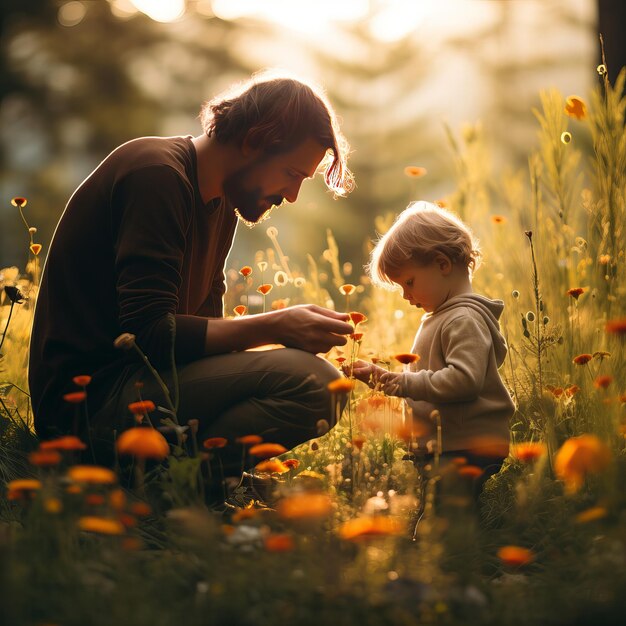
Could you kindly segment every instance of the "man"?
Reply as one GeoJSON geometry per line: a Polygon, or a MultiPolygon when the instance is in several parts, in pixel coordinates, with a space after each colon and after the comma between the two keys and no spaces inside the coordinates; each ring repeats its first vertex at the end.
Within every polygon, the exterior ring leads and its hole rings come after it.
{"type": "Polygon", "coordinates": [[[241,435],[256,434],[290,448],[315,436],[315,422],[329,416],[331,403],[325,385],[339,375],[333,367],[315,354],[346,343],[346,335],[353,331],[347,315],[309,304],[232,319],[223,318],[224,267],[239,219],[250,225],[265,219],[273,207],[296,200],[301,186],[323,163],[326,186],[338,196],[350,191],[353,179],[346,165],[347,147],[330,106],[319,92],[297,80],[259,75],[205,105],[200,115],[204,133],[197,137],[147,137],[131,141],[114,150],[74,192],[57,226],[43,272],[31,340],[29,374],[36,430],[43,439],[75,431],[89,439],[101,463],[112,453],[114,434],[135,424],[127,405],[139,395],[167,409],[168,399],[136,350],[115,350],[113,342],[122,332],[136,336],[136,343],[175,393],[179,389],[178,421],[200,420],[198,437],[221,436],[233,441],[241,435]],[[77,389],[72,380],[77,375],[90,375],[86,406],[69,404],[62,396],[77,389]],[[283,344],[285,350],[245,351],[266,343],[283,344]]]}

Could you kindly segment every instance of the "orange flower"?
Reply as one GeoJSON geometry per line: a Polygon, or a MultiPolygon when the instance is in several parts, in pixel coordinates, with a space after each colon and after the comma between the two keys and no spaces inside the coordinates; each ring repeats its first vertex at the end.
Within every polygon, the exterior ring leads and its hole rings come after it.
{"type": "Polygon", "coordinates": [[[104,496],[101,494],[92,493],[85,496],[85,504],[92,506],[98,506],[104,504],[105,500],[104,496]]]}
{"type": "Polygon", "coordinates": [[[611,260],[611,256],[607,254],[603,254],[599,256],[599,263],[603,265],[607,265],[610,261],[611,260]]]}
{"type": "Polygon", "coordinates": [[[360,342],[362,340],[363,334],[364,333],[352,333],[350,336],[351,339],[356,342],[360,342]]]}
{"type": "Polygon", "coordinates": [[[107,535],[119,535],[124,534],[125,530],[123,524],[118,520],[110,518],[91,516],[85,516],[78,519],[78,528],[83,531],[107,535]]]}
{"type": "Polygon", "coordinates": [[[572,297],[576,300],[578,300],[579,296],[583,294],[585,290],[585,289],[581,287],[576,287],[578,288],[571,288],[567,290],[566,294],[572,297]]]}
{"type": "Polygon", "coordinates": [[[51,450],[42,449],[31,452],[28,456],[29,462],[33,465],[41,467],[51,467],[59,464],[61,460],[61,454],[55,450],[51,450]]]}
{"type": "Polygon", "coordinates": [[[503,216],[499,215],[492,215],[491,217],[491,221],[495,224],[500,225],[505,223],[507,219],[503,216]]]}
{"type": "Polygon", "coordinates": [[[277,456],[287,452],[287,448],[280,444],[276,443],[261,443],[251,447],[249,450],[250,455],[260,458],[269,458],[277,456]]]}
{"type": "Polygon", "coordinates": [[[35,491],[41,490],[42,485],[41,481],[34,479],[16,479],[7,483],[7,500],[17,500],[26,497],[32,497],[35,491]]]}
{"type": "Polygon", "coordinates": [[[404,169],[404,173],[407,177],[412,178],[419,178],[427,174],[426,168],[418,166],[406,166],[404,169]]]}
{"type": "Polygon", "coordinates": [[[513,457],[518,459],[524,463],[530,463],[536,460],[545,454],[547,450],[546,444],[543,442],[521,442],[512,446],[511,453],[513,457]]]}
{"type": "Polygon", "coordinates": [[[474,479],[480,477],[484,472],[480,467],[473,465],[463,465],[458,468],[458,475],[462,477],[470,478],[474,479]]]}
{"type": "Polygon", "coordinates": [[[272,284],[262,284],[257,288],[257,292],[262,293],[260,294],[266,295],[272,290],[273,286],[272,284]]]}
{"type": "Polygon", "coordinates": [[[556,453],[554,461],[554,468],[556,476],[564,482],[566,493],[576,493],[581,487],[587,474],[597,474],[607,467],[611,459],[611,449],[595,435],[584,434],[567,440],[556,453]]]}
{"type": "Polygon", "coordinates": [[[609,333],[615,334],[622,335],[626,334],[626,318],[620,318],[607,321],[605,327],[605,331],[609,333]]]}
{"type": "Polygon", "coordinates": [[[570,385],[564,389],[565,394],[569,397],[573,397],[580,390],[579,386],[575,385],[570,385]]]}
{"type": "Polygon", "coordinates": [[[575,517],[575,521],[578,523],[586,523],[597,520],[605,518],[608,514],[608,510],[604,507],[600,506],[596,506],[587,509],[579,513],[575,517]]]}
{"type": "Polygon", "coordinates": [[[352,445],[358,449],[359,450],[361,450],[363,446],[366,441],[366,437],[357,435],[352,438],[352,445]]]}
{"type": "Polygon", "coordinates": [[[552,385],[546,385],[546,388],[557,398],[561,397],[564,393],[564,389],[561,387],[556,387],[552,385]]]}
{"type": "Polygon", "coordinates": [[[205,449],[209,449],[222,448],[226,446],[228,442],[227,438],[221,437],[212,437],[207,439],[203,441],[203,446],[205,449]]]}
{"type": "Polygon", "coordinates": [[[407,365],[419,361],[420,357],[419,355],[411,353],[400,353],[393,356],[393,358],[402,364],[407,365]]]}
{"type": "Polygon", "coordinates": [[[104,467],[92,465],[77,465],[72,467],[68,471],[68,476],[73,482],[95,484],[114,484],[117,480],[116,474],[111,470],[104,467]]]}
{"type": "Polygon", "coordinates": [[[578,365],[584,365],[591,361],[593,357],[592,355],[587,353],[577,355],[573,360],[573,364],[574,363],[578,365]]]}
{"type": "Polygon", "coordinates": [[[236,442],[245,445],[255,445],[260,443],[264,440],[261,436],[257,435],[247,435],[236,438],[236,442]]]}
{"type": "Polygon", "coordinates": [[[358,312],[350,312],[349,315],[351,320],[355,326],[355,327],[360,323],[367,321],[367,317],[362,313],[358,312]]]}
{"type": "Polygon", "coordinates": [[[255,518],[259,515],[259,509],[251,508],[238,508],[231,518],[232,522],[237,522],[255,518]]]}
{"type": "Polygon", "coordinates": [[[40,442],[40,450],[61,450],[66,451],[79,450],[83,450],[87,448],[86,444],[77,437],[72,435],[67,435],[51,440],[40,442]]]}
{"type": "Polygon", "coordinates": [[[306,492],[302,493],[296,493],[280,500],[276,509],[278,514],[282,519],[295,520],[307,520],[320,519],[329,516],[333,509],[333,501],[328,494],[320,492],[306,492]]]}
{"type": "Polygon", "coordinates": [[[244,305],[238,305],[233,308],[235,315],[237,316],[241,316],[245,315],[247,311],[247,307],[244,305]]]}
{"type": "Polygon", "coordinates": [[[138,401],[128,404],[128,410],[135,415],[142,415],[146,413],[154,411],[156,407],[154,402],[150,400],[141,400],[143,401],[138,401]]]}
{"type": "Polygon", "coordinates": [[[146,503],[142,501],[133,502],[130,506],[130,512],[139,517],[145,517],[149,516],[152,512],[152,508],[146,503]]]}
{"type": "Polygon", "coordinates": [[[15,197],[11,199],[11,204],[19,208],[23,208],[27,203],[27,199],[24,197],[15,197]]]}
{"type": "Polygon", "coordinates": [[[169,453],[169,446],[166,440],[161,433],[152,428],[138,427],[133,427],[123,432],[117,440],[116,447],[119,454],[125,454],[132,455],[139,458],[149,458],[161,460],[167,457],[169,453]]]}
{"type": "Polygon", "coordinates": [[[511,567],[518,567],[526,565],[530,563],[534,560],[534,553],[529,549],[513,545],[508,545],[500,548],[497,552],[497,556],[502,562],[504,564],[511,567]]]}
{"type": "Polygon", "coordinates": [[[498,436],[486,435],[474,436],[468,441],[467,448],[469,450],[474,454],[480,456],[486,456],[494,458],[503,458],[509,456],[509,442],[508,438],[498,436]]]}
{"type": "Polygon", "coordinates": [[[283,464],[291,470],[292,469],[296,469],[299,467],[300,463],[299,459],[292,458],[291,459],[287,459],[283,461],[283,464]]]}
{"type": "Polygon", "coordinates": [[[350,541],[364,541],[378,537],[385,536],[395,536],[404,534],[406,530],[401,522],[394,518],[383,516],[363,516],[346,521],[339,527],[339,534],[342,539],[350,541]]]}
{"type": "Polygon", "coordinates": [[[116,511],[122,511],[126,505],[126,496],[123,490],[118,488],[112,490],[109,494],[109,502],[112,508],[116,511]]]}
{"type": "Polygon", "coordinates": [[[353,294],[356,290],[356,286],[352,284],[344,284],[339,287],[339,291],[344,295],[348,296],[353,294]]]}
{"type": "Polygon", "coordinates": [[[336,358],[337,363],[340,365],[346,361],[347,359],[345,357],[341,356],[336,358]]]}
{"type": "Polygon", "coordinates": [[[578,120],[583,120],[586,116],[586,106],[584,102],[580,97],[573,95],[567,97],[564,111],[569,117],[574,117],[578,120]]]}
{"type": "Polygon", "coordinates": [[[252,267],[248,266],[243,266],[239,271],[239,272],[243,277],[247,277],[253,272],[252,267]]]}
{"type": "Polygon", "coordinates": [[[609,375],[600,375],[595,378],[593,385],[598,389],[607,389],[613,380],[613,377],[609,375]]]}
{"type": "Polygon", "coordinates": [[[32,243],[30,246],[30,250],[33,254],[34,256],[38,256],[41,251],[42,247],[42,244],[36,243],[32,243]]]}
{"type": "Polygon", "coordinates": [[[339,378],[328,383],[327,388],[331,393],[350,393],[354,389],[355,385],[355,381],[347,378],[339,378]]]}
{"type": "Polygon", "coordinates": [[[267,459],[262,461],[255,466],[255,470],[262,473],[275,474],[280,474],[288,472],[289,468],[283,462],[278,459],[267,459]]]}
{"type": "Polygon", "coordinates": [[[288,552],[293,550],[295,546],[295,543],[291,535],[284,533],[274,533],[276,534],[271,534],[265,537],[264,544],[265,549],[270,552],[288,552]]]}
{"type": "Polygon", "coordinates": [[[86,387],[91,382],[92,378],[91,376],[87,375],[79,375],[72,378],[73,382],[77,385],[82,387],[86,387]]]}
{"type": "Polygon", "coordinates": [[[83,402],[86,398],[86,392],[82,391],[73,392],[67,393],[63,395],[63,399],[67,402],[73,404],[77,404],[83,402]]]}

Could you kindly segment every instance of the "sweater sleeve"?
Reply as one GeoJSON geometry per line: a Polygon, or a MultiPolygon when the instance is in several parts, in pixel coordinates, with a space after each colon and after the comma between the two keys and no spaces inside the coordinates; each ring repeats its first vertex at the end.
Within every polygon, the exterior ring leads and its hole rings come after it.
{"type": "Polygon", "coordinates": [[[172,316],[176,323],[175,355],[178,361],[188,361],[202,356],[207,322],[205,318],[186,315],[176,315],[187,232],[190,225],[193,208],[192,192],[180,176],[170,166],[156,165],[135,170],[116,184],[112,197],[116,284],[119,312],[120,331],[136,334],[137,343],[155,366],[168,366],[171,358],[172,316]]]}
{"type": "Polygon", "coordinates": [[[398,394],[415,400],[422,400],[435,403],[443,403],[464,402],[476,399],[484,385],[491,346],[491,335],[485,323],[468,315],[453,319],[443,328],[441,336],[445,367],[435,371],[425,369],[415,372],[406,372],[401,375],[398,394]]]}

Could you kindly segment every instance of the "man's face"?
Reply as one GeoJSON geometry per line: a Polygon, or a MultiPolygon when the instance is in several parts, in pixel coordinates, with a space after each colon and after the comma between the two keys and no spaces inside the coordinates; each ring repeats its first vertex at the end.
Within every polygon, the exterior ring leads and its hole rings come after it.
{"type": "Polygon", "coordinates": [[[326,149],[313,139],[309,138],[290,151],[276,155],[268,155],[260,153],[248,164],[229,175],[224,181],[224,192],[227,198],[234,207],[239,217],[250,227],[266,218],[273,207],[278,206],[285,201],[292,203],[296,200],[303,181],[308,178],[312,178],[325,155],[326,149]]]}

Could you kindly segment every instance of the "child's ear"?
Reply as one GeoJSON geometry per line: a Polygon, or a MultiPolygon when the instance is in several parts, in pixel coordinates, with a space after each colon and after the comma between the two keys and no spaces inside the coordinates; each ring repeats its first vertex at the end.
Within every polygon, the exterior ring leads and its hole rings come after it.
{"type": "Polygon", "coordinates": [[[442,274],[446,276],[449,275],[452,270],[453,265],[450,259],[447,255],[442,254],[438,254],[435,258],[435,262],[440,270],[442,274]]]}

